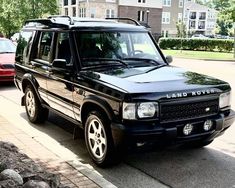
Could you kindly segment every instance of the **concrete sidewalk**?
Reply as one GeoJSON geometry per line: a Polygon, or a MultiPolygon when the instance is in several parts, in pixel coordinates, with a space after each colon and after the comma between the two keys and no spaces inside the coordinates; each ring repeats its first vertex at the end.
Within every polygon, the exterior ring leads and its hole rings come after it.
{"type": "MultiPolygon", "coordinates": [[[[63,185],[71,187],[71,188],[78,187],[94,188],[99,187],[116,187],[111,184],[100,184],[100,179],[96,177],[92,178],[93,180],[79,170],[79,167],[77,168],[73,165],[63,159],[63,158],[51,151],[39,142],[22,130],[18,128],[12,124],[0,115],[0,141],[8,142],[12,143],[19,148],[20,152],[24,153],[38,164],[44,167],[48,172],[59,174],[61,178],[61,182],[63,185]],[[96,178],[98,183],[95,182],[96,178]]],[[[54,145],[54,150],[61,149],[56,147],[58,145],[54,145]]],[[[84,167],[80,169],[84,169],[84,167]]]]}

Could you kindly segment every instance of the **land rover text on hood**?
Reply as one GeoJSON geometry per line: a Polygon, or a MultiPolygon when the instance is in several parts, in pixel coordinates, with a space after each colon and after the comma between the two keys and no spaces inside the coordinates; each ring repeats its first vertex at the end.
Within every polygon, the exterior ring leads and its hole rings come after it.
{"type": "Polygon", "coordinates": [[[117,18],[118,19],[72,19],[67,16],[53,16],[46,19],[27,20],[20,34],[17,48],[15,70],[16,68],[15,84],[23,92],[22,103],[25,107],[28,118],[33,124],[47,120],[49,110],[71,121],[84,130],[86,144],[89,154],[97,165],[104,166],[114,162],[124,147],[139,143],[178,143],[192,147],[202,147],[209,144],[234,123],[235,113],[231,109],[230,99],[231,95],[231,89],[229,84],[223,81],[173,66],[169,64],[172,59],[170,56],[164,57],[150,32],[134,20],[117,18]],[[117,21],[131,21],[135,24],[122,23],[117,21]]]}

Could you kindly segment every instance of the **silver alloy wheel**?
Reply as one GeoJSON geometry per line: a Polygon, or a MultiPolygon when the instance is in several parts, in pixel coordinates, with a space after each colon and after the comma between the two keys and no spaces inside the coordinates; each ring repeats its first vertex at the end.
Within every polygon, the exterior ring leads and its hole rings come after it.
{"type": "Polygon", "coordinates": [[[88,127],[88,131],[87,133],[89,146],[92,153],[97,159],[102,159],[104,156],[106,152],[107,148],[107,139],[106,135],[102,122],[98,119],[94,119],[89,123],[88,127]]]}
{"type": "Polygon", "coordinates": [[[34,117],[35,113],[35,99],[34,95],[32,91],[28,91],[26,94],[26,105],[28,114],[30,117],[34,117]]]}

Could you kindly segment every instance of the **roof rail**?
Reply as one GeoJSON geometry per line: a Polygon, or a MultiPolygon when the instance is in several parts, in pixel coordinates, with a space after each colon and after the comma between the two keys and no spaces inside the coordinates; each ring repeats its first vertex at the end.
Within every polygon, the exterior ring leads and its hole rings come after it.
{"type": "Polygon", "coordinates": [[[125,17],[115,17],[113,18],[106,18],[104,19],[111,20],[122,20],[131,21],[137,25],[137,26],[141,26],[141,24],[137,21],[131,18],[125,17]]]}
{"type": "Polygon", "coordinates": [[[51,19],[56,22],[56,18],[68,18],[69,22],[70,25],[74,25],[74,21],[70,16],[64,15],[52,15],[47,17],[49,18],[47,19],[51,19]]]}
{"type": "Polygon", "coordinates": [[[62,28],[60,27],[64,28],[68,28],[69,26],[69,25],[65,23],[61,23],[61,22],[59,23],[55,21],[57,20],[47,19],[29,19],[31,20],[26,20],[25,23],[25,25],[32,23],[33,25],[33,22],[36,26],[37,23],[40,24],[51,27],[58,28],[62,28]]]}

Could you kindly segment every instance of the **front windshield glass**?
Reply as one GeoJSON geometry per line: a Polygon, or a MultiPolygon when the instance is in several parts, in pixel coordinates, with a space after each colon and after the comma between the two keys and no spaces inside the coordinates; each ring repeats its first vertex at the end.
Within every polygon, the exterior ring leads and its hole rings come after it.
{"type": "Polygon", "coordinates": [[[89,32],[80,32],[77,36],[77,44],[79,49],[79,53],[82,63],[83,67],[90,67],[95,66],[121,64],[127,66],[152,66],[161,65],[165,64],[158,50],[155,46],[151,38],[147,32],[89,32]]]}
{"type": "Polygon", "coordinates": [[[9,40],[0,40],[0,53],[15,53],[16,49],[16,46],[9,40]]]}

